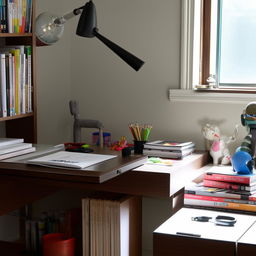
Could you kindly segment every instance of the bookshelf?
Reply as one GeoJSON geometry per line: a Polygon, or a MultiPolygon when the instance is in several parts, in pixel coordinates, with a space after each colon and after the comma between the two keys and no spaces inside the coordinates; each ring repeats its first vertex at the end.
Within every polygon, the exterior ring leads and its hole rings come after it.
{"type": "MultiPolygon", "coordinates": [[[[22,33],[24,32],[16,33],[0,33],[0,49],[4,47],[23,45],[26,46],[31,46],[31,83],[32,87],[31,98],[31,105],[32,111],[20,113],[10,116],[0,117],[0,122],[4,122],[5,129],[5,133],[6,137],[15,138],[24,138],[25,142],[36,143],[37,141],[37,120],[36,97],[36,78],[35,74],[36,46],[36,38],[34,29],[35,25],[35,0],[32,0],[32,5],[31,28],[31,33],[22,33]]],[[[8,0],[6,1],[8,9],[8,0]]]]}

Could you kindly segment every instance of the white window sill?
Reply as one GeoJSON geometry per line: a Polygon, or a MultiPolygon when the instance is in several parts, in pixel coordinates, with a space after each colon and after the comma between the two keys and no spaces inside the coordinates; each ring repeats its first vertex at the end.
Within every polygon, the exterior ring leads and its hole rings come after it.
{"type": "Polygon", "coordinates": [[[256,94],[248,93],[221,93],[223,92],[218,93],[198,92],[193,90],[171,89],[169,91],[169,100],[172,102],[197,102],[218,103],[247,103],[252,101],[256,101],[256,94]]]}

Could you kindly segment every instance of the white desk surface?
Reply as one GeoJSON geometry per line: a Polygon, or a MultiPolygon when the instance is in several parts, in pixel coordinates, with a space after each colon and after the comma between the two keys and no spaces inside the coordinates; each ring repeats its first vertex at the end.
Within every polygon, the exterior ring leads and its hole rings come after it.
{"type": "MultiPolygon", "coordinates": [[[[256,220],[256,216],[245,215],[232,213],[228,212],[222,212],[214,211],[199,209],[186,208],[182,208],[154,231],[154,233],[158,233],[170,235],[177,235],[176,233],[178,232],[197,235],[200,235],[200,238],[207,239],[227,241],[234,242],[238,241],[242,236],[253,224],[256,220]],[[191,217],[204,216],[208,216],[214,218],[219,215],[230,216],[235,217],[237,221],[233,227],[226,226],[222,226],[216,225],[211,222],[202,222],[192,221],[191,217]]],[[[254,235],[256,230],[256,225],[254,225],[254,235]]],[[[256,237],[254,236],[254,241],[256,241],[256,237]]]]}
{"type": "Polygon", "coordinates": [[[252,227],[240,238],[238,242],[241,243],[245,244],[249,244],[256,245],[256,223],[254,223],[252,227]]]}

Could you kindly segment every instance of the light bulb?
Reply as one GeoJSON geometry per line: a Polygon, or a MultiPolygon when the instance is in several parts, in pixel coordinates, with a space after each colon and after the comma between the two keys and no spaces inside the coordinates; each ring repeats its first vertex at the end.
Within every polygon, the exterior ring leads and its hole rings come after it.
{"type": "Polygon", "coordinates": [[[59,40],[63,34],[64,30],[64,24],[55,22],[57,19],[59,22],[60,18],[58,16],[45,12],[39,15],[36,19],[36,28],[35,32],[38,39],[45,44],[49,45],[53,44],[59,40]]]}

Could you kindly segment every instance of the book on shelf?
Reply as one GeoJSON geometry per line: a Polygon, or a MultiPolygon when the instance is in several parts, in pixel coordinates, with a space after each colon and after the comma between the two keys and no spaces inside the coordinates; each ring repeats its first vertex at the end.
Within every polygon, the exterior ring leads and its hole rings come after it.
{"type": "Polygon", "coordinates": [[[1,87],[1,115],[2,117],[6,117],[7,115],[7,108],[6,95],[7,97],[6,88],[6,61],[5,54],[0,54],[0,71],[1,81],[0,79],[1,87]]]}
{"type": "Polygon", "coordinates": [[[19,0],[15,1],[11,0],[2,0],[1,3],[0,20],[1,18],[0,31],[2,33],[30,33],[31,31],[32,8],[32,0],[19,0]]]}
{"type": "Polygon", "coordinates": [[[169,150],[151,149],[143,149],[143,154],[149,156],[163,157],[167,158],[171,158],[180,159],[186,156],[191,154],[194,150],[193,146],[192,148],[189,148],[182,151],[176,150],[169,150]]]}
{"type": "Polygon", "coordinates": [[[256,182],[250,184],[250,187],[248,184],[248,186],[241,184],[228,182],[220,181],[210,180],[204,179],[203,181],[203,185],[206,187],[212,187],[216,188],[232,190],[239,191],[243,191],[256,192],[256,182]]]}
{"type": "Polygon", "coordinates": [[[240,175],[233,171],[233,170],[232,166],[212,166],[204,175],[204,179],[206,180],[223,181],[227,182],[238,183],[247,185],[251,185],[252,183],[256,182],[256,174],[254,171],[252,174],[244,175],[240,175]]]}
{"type": "Polygon", "coordinates": [[[31,74],[32,70],[31,57],[31,53],[32,47],[28,45],[18,45],[5,47],[0,48],[0,72],[1,80],[0,78],[1,96],[1,105],[0,105],[2,117],[11,116],[28,113],[32,112],[32,78],[31,74]]]}
{"type": "Polygon", "coordinates": [[[61,151],[59,152],[53,153],[48,155],[36,158],[31,159],[27,161],[28,164],[41,165],[45,166],[58,167],[64,167],[69,168],[82,169],[111,159],[116,157],[118,156],[112,155],[108,155],[89,153],[81,153],[73,152],[61,151]]]}
{"type": "Polygon", "coordinates": [[[3,33],[7,33],[8,29],[7,31],[7,18],[6,20],[7,16],[7,0],[1,0],[0,11],[0,32],[3,33]]]}
{"type": "Polygon", "coordinates": [[[179,142],[164,140],[158,140],[156,141],[148,142],[144,144],[144,149],[152,149],[169,150],[178,150],[182,151],[182,150],[195,147],[195,144],[192,142],[179,142]]]}

